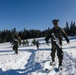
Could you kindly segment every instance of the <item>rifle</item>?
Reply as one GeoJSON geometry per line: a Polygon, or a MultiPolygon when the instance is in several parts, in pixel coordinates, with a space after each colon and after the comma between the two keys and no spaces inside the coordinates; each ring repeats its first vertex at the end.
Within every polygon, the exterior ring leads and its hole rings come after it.
{"type": "Polygon", "coordinates": [[[55,41],[56,45],[58,45],[59,48],[63,48],[62,47],[59,43],[59,39],[55,37],[54,33],[50,34],[53,36],[54,40],[52,41],[55,41]]]}

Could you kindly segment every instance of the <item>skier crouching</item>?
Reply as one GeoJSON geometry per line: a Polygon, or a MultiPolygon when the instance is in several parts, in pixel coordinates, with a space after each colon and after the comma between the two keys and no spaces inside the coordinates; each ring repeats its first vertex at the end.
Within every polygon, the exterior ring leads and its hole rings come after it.
{"type": "Polygon", "coordinates": [[[55,53],[57,50],[57,54],[59,62],[59,67],[62,66],[63,55],[62,46],[62,38],[63,36],[66,40],[68,44],[70,42],[68,38],[66,33],[65,32],[62,28],[58,26],[58,21],[60,21],[56,19],[52,21],[52,22],[54,26],[52,29],[51,28],[45,39],[47,43],[47,41],[51,38],[51,43],[52,47],[51,52],[52,62],[50,64],[51,66],[54,62],[55,64],[55,53]]]}

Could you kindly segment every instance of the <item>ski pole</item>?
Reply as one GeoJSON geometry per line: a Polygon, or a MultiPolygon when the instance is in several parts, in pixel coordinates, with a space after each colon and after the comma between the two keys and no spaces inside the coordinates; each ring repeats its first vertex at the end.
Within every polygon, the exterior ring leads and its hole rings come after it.
{"type": "Polygon", "coordinates": [[[68,44],[70,51],[71,57],[73,57],[70,45],[68,44]]]}
{"type": "Polygon", "coordinates": [[[73,56],[70,45],[68,44],[70,50],[70,54],[71,54],[70,59],[71,61],[70,62],[71,67],[72,65],[73,59],[72,58],[73,56]]]}
{"type": "MultiPolygon", "coordinates": [[[[43,55],[44,51],[45,50],[42,51],[41,60],[42,60],[43,55]]],[[[43,47],[45,48],[45,44],[43,47]]]]}

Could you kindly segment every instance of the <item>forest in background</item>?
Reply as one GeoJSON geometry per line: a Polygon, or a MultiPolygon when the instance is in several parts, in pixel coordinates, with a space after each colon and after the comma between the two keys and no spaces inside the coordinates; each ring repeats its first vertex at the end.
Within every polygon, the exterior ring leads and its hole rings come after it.
{"type": "MultiPolygon", "coordinates": [[[[28,30],[24,28],[24,29],[20,31],[16,31],[16,28],[11,29],[13,30],[7,30],[9,29],[3,30],[1,31],[0,29],[0,43],[9,42],[10,42],[12,37],[13,37],[13,35],[15,32],[18,33],[18,34],[21,38],[22,40],[27,39],[34,38],[45,37],[47,35],[48,31],[50,28],[47,29],[43,31],[39,30],[32,29],[28,30]]],[[[76,26],[75,22],[71,21],[70,26],[67,21],[66,24],[64,28],[63,28],[69,37],[70,36],[75,36],[76,34],[76,26]]]]}

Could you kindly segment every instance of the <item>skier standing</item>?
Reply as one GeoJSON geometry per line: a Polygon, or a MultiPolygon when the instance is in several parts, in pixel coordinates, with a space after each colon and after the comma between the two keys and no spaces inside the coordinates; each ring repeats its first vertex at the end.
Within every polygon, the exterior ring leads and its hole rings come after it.
{"type": "Polygon", "coordinates": [[[66,40],[68,44],[70,42],[64,30],[60,27],[58,25],[59,20],[58,19],[54,19],[52,22],[54,26],[51,30],[50,28],[50,31],[47,35],[45,39],[47,43],[48,41],[51,37],[51,43],[52,47],[51,51],[52,49],[51,53],[52,61],[50,64],[51,66],[54,62],[55,64],[55,53],[57,50],[57,54],[59,62],[59,67],[62,66],[63,55],[62,46],[62,38],[63,36],[66,40]]]}
{"type": "Polygon", "coordinates": [[[36,43],[37,49],[39,49],[39,43],[38,39],[36,43]]]}
{"type": "Polygon", "coordinates": [[[17,55],[18,53],[18,47],[20,39],[17,33],[15,33],[13,37],[13,50],[14,50],[17,55]]]}

